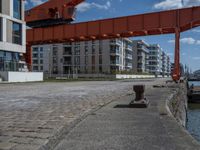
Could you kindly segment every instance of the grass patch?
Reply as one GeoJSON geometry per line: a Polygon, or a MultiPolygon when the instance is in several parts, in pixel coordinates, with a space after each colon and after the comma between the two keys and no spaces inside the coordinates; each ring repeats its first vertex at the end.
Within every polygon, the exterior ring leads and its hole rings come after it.
{"type": "Polygon", "coordinates": [[[47,78],[49,79],[45,79],[44,82],[73,82],[88,81],[115,81],[120,80],[122,79],[108,78],[85,78],[71,79],[72,78],[68,79],[61,79],[51,78],[47,78]]]}

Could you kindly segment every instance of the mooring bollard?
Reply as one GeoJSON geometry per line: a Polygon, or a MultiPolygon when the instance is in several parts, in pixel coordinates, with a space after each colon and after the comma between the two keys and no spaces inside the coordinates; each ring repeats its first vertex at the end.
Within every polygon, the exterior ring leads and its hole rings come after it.
{"type": "Polygon", "coordinates": [[[144,96],[145,86],[143,85],[135,85],[137,86],[133,86],[133,89],[136,95],[135,101],[139,101],[144,100],[144,96]]]}
{"type": "Polygon", "coordinates": [[[130,106],[134,108],[147,108],[149,103],[149,101],[145,98],[144,94],[145,90],[145,85],[135,85],[134,84],[133,89],[136,95],[135,99],[130,103],[130,106]]]}

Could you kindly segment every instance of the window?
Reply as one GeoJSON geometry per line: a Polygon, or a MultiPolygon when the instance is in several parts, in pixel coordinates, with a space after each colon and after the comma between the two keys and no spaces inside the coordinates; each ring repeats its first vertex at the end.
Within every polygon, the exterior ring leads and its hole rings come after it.
{"type": "Polygon", "coordinates": [[[43,52],[43,47],[40,47],[40,52],[43,52]]]}
{"type": "Polygon", "coordinates": [[[33,66],[33,71],[38,71],[38,66],[33,66]]]}
{"type": "Polygon", "coordinates": [[[40,70],[43,71],[43,66],[40,66],[40,70]]]}
{"type": "Polygon", "coordinates": [[[33,64],[38,64],[38,60],[33,60],[33,64]]]}
{"type": "Polygon", "coordinates": [[[14,18],[19,19],[21,19],[21,11],[22,6],[21,2],[22,4],[21,0],[13,0],[13,14],[14,18]]]}
{"type": "Polygon", "coordinates": [[[40,53],[40,58],[43,58],[43,53],[40,53]]]}
{"type": "Polygon", "coordinates": [[[2,11],[2,0],[0,0],[0,14],[2,11]]]}
{"type": "MultiPolygon", "coordinates": [[[[0,41],[2,41],[2,35],[3,37],[2,33],[3,35],[2,29],[3,25],[2,24],[2,18],[0,16],[0,41]]],[[[1,4],[1,0],[0,2],[1,4]]],[[[0,5],[0,7],[1,7],[1,6],[0,5]]]]}
{"type": "Polygon", "coordinates": [[[58,47],[57,49],[57,47],[53,47],[53,55],[56,56],[57,54],[58,47]]]}
{"type": "Polygon", "coordinates": [[[33,58],[38,58],[38,54],[33,54],[33,58]]]}
{"type": "Polygon", "coordinates": [[[99,63],[101,66],[102,62],[102,55],[100,55],[99,58],[99,63]]]}
{"type": "Polygon", "coordinates": [[[33,52],[38,52],[38,48],[36,47],[34,47],[33,50],[33,52]]]}
{"type": "Polygon", "coordinates": [[[40,64],[43,64],[43,60],[40,60],[40,64]]]}
{"type": "Polygon", "coordinates": [[[22,25],[18,23],[14,22],[13,23],[13,43],[15,44],[17,44],[21,45],[22,43],[22,25]]]}

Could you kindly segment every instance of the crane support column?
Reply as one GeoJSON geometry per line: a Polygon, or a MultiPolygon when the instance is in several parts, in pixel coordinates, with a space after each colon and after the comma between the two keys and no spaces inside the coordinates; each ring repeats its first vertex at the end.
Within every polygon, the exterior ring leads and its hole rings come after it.
{"type": "Polygon", "coordinates": [[[174,65],[173,76],[172,76],[174,81],[176,81],[180,80],[180,75],[181,77],[180,70],[180,30],[181,29],[177,28],[175,30],[175,50],[174,61],[174,65]]]}
{"type": "Polygon", "coordinates": [[[32,72],[32,46],[30,44],[26,44],[26,47],[27,51],[25,55],[25,59],[27,64],[27,66],[30,72],[31,70],[32,72]]]}

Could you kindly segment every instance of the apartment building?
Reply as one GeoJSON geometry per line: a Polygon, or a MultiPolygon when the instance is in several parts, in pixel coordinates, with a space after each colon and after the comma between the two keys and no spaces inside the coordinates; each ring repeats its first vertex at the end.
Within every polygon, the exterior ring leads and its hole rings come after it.
{"type": "Polygon", "coordinates": [[[119,71],[125,71],[123,70],[132,71],[132,41],[126,38],[122,38],[124,39],[102,40],[91,41],[81,42],[67,43],[57,44],[41,45],[37,45],[32,47],[32,71],[42,71],[47,74],[50,75],[74,74],[96,74],[100,73],[107,74],[115,73],[119,71]]]}
{"type": "Polygon", "coordinates": [[[138,73],[149,73],[149,44],[142,40],[134,40],[133,43],[133,72],[138,73]]]}
{"type": "Polygon", "coordinates": [[[162,64],[162,76],[166,76],[167,74],[167,66],[168,68],[167,64],[168,66],[167,61],[167,55],[164,51],[160,52],[163,54],[161,54],[162,64]]]}
{"type": "Polygon", "coordinates": [[[24,65],[24,62],[20,61],[22,60],[22,54],[25,53],[26,37],[26,32],[25,34],[26,27],[24,19],[24,5],[25,1],[23,0],[0,0],[0,71],[20,71],[21,66],[19,65],[24,65]]]}
{"type": "Polygon", "coordinates": [[[171,74],[171,63],[169,55],[167,55],[167,76],[170,76],[171,74]]]}
{"type": "Polygon", "coordinates": [[[149,51],[150,49],[149,56],[149,72],[155,75],[162,75],[162,65],[163,67],[162,60],[162,50],[160,46],[161,45],[156,44],[152,44],[150,45],[149,46],[149,51]]]}

